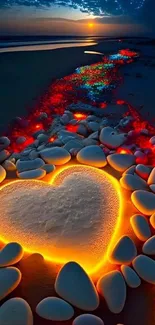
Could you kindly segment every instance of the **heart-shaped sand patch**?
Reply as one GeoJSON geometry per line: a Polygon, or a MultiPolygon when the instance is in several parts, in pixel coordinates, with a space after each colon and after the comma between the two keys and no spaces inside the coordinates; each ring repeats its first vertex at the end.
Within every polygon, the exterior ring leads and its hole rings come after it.
{"type": "Polygon", "coordinates": [[[42,181],[36,181],[32,180],[24,181],[16,181],[3,186],[0,191],[1,218],[0,231],[1,239],[8,242],[13,241],[17,241],[27,250],[40,253],[54,261],[62,263],[73,260],[79,263],[89,271],[96,267],[103,257],[104,257],[114,232],[120,212],[121,206],[119,188],[117,181],[103,171],[90,167],[77,165],[66,167],[56,174],[50,184],[42,181]]]}

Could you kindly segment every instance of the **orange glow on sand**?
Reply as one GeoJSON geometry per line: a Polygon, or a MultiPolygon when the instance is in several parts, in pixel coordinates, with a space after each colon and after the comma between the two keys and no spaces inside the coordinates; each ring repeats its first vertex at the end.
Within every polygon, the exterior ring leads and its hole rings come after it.
{"type": "MultiPolygon", "coordinates": [[[[108,255],[115,242],[118,238],[118,232],[119,234],[124,209],[123,196],[121,192],[120,186],[117,180],[103,170],[92,167],[80,165],[67,165],[64,167],[59,168],[61,169],[55,171],[52,176],[48,181],[48,183],[41,181],[31,181],[36,186],[37,183],[40,187],[52,186],[59,187],[69,175],[71,175],[75,172],[80,172],[84,174],[88,172],[90,177],[96,182],[104,189],[104,183],[109,184],[108,194],[106,191],[107,202],[112,198],[112,203],[111,207],[116,214],[112,216],[108,215],[108,221],[111,217],[111,223],[109,220],[106,226],[106,219],[105,222],[105,227],[104,231],[101,236],[96,238],[98,239],[95,242],[95,253],[99,248],[99,254],[97,259],[94,258],[94,264],[92,265],[91,256],[90,258],[91,251],[91,247],[89,252],[72,251],[72,247],[67,247],[65,250],[65,259],[64,257],[64,253],[59,250],[48,245],[45,245],[43,237],[41,239],[40,246],[37,241],[36,244],[30,244],[31,239],[29,238],[29,234],[21,233],[19,232],[17,237],[17,229],[15,223],[13,226],[11,223],[11,230],[9,224],[5,223],[4,218],[3,219],[4,222],[0,228],[1,230],[1,235],[0,239],[5,243],[12,241],[18,241],[23,246],[24,250],[30,253],[39,253],[43,255],[45,259],[49,260],[49,261],[61,264],[61,265],[71,260],[75,260],[81,264],[89,274],[96,274],[103,266],[107,261],[108,255]],[[115,200],[111,195],[112,190],[115,196],[115,200]],[[104,249],[105,239],[106,241],[106,249],[104,249]],[[111,225],[114,226],[110,230],[111,225]]],[[[10,185],[25,183],[27,181],[14,181],[4,185],[0,189],[0,196],[4,189],[4,193],[10,185]]],[[[101,220],[104,221],[105,215],[102,216],[103,210],[104,212],[103,206],[101,206],[101,220]]],[[[3,217],[3,208],[1,211],[3,217]]],[[[99,229],[99,233],[101,234],[101,229],[99,229]]],[[[34,187],[33,191],[36,189],[34,187]]],[[[38,232],[38,237],[40,235],[38,232]]],[[[35,240],[38,238],[36,236],[35,240]]]]}

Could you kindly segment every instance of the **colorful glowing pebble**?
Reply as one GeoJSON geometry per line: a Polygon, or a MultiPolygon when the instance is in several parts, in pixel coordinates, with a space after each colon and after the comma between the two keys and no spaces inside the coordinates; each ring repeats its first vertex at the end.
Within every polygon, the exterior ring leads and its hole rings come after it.
{"type": "Polygon", "coordinates": [[[149,187],[152,192],[155,193],[155,184],[151,185],[149,187]]]}
{"type": "Polygon", "coordinates": [[[135,169],[136,165],[134,165],[130,167],[126,170],[125,171],[122,176],[129,175],[127,174],[131,175],[134,175],[135,171],[135,169]]]}
{"type": "Polygon", "coordinates": [[[142,248],[143,253],[147,255],[155,255],[155,236],[153,236],[147,240],[144,244],[142,248]]]}
{"type": "Polygon", "coordinates": [[[147,218],[142,215],[135,214],[130,218],[130,222],[133,230],[138,239],[144,242],[145,241],[150,237],[151,237],[151,232],[149,224],[147,218]]]}
{"type": "Polygon", "coordinates": [[[1,151],[0,152],[0,163],[4,162],[10,155],[10,154],[7,150],[3,150],[1,151]]]}
{"type": "Polygon", "coordinates": [[[16,169],[16,165],[10,160],[5,160],[3,164],[4,169],[7,171],[15,171],[16,169]]]}
{"type": "Polygon", "coordinates": [[[116,314],[120,313],[123,309],[125,304],[126,298],[126,285],[123,277],[120,271],[115,270],[110,272],[106,274],[101,278],[99,280],[97,283],[97,289],[100,295],[104,297],[107,304],[111,312],[116,314]]]}
{"type": "Polygon", "coordinates": [[[125,175],[120,179],[120,183],[122,187],[128,190],[133,191],[140,189],[147,189],[148,187],[146,182],[138,176],[136,175],[127,174],[125,175]]]}
{"type": "Polygon", "coordinates": [[[84,146],[81,142],[75,139],[76,140],[71,140],[64,145],[64,149],[67,149],[65,150],[70,151],[72,149],[77,149],[81,150],[84,146]]]}
{"type": "Polygon", "coordinates": [[[18,173],[22,173],[23,172],[37,169],[41,168],[45,164],[43,160],[40,158],[36,158],[32,160],[18,160],[16,164],[16,165],[18,172],[18,173]]]}
{"type": "Polygon", "coordinates": [[[40,169],[31,170],[22,172],[21,173],[17,173],[17,176],[21,179],[38,179],[38,180],[43,178],[44,176],[45,178],[46,172],[46,171],[40,168],[40,169]]]}
{"type": "Polygon", "coordinates": [[[139,277],[131,267],[124,265],[121,266],[121,271],[123,275],[128,286],[132,288],[136,288],[140,286],[141,282],[140,278],[139,277]]]}
{"type": "Polygon", "coordinates": [[[36,309],[36,313],[41,317],[48,320],[57,321],[64,321],[68,320],[72,318],[74,314],[74,310],[70,304],[59,298],[55,297],[48,297],[44,299],[37,305],[36,309]]]}
{"type": "Polygon", "coordinates": [[[93,145],[91,146],[89,146],[82,149],[78,152],[77,157],[78,162],[95,167],[99,167],[97,168],[103,167],[107,165],[106,157],[103,151],[99,146],[93,145]]]}
{"type": "Polygon", "coordinates": [[[147,180],[151,171],[151,168],[148,167],[142,164],[138,164],[135,169],[136,173],[142,178],[146,180],[147,180]]]}
{"type": "Polygon", "coordinates": [[[115,149],[121,146],[126,141],[127,137],[125,133],[120,134],[114,129],[108,126],[106,127],[104,127],[101,131],[99,139],[100,139],[100,142],[106,146],[111,149],[115,149]]]}
{"type": "Polygon", "coordinates": [[[132,263],[135,270],[142,279],[147,282],[153,284],[155,284],[155,261],[149,257],[142,255],[140,255],[136,257],[132,263]]]}
{"type": "Polygon", "coordinates": [[[133,192],[131,196],[131,198],[132,202],[139,211],[143,214],[149,216],[155,213],[155,194],[142,190],[138,190],[134,192],[133,192]]]}
{"type": "Polygon", "coordinates": [[[4,267],[12,265],[18,262],[22,259],[24,253],[23,249],[21,245],[15,242],[11,243],[10,243],[4,246],[0,252],[0,267],[4,267]]]}
{"type": "Polygon", "coordinates": [[[55,170],[55,166],[50,164],[46,164],[41,168],[46,171],[46,174],[48,174],[54,171],[55,170]]]}
{"type": "Polygon", "coordinates": [[[4,168],[0,165],[0,183],[3,182],[3,181],[6,177],[6,172],[4,168]]]}
{"type": "Polygon", "coordinates": [[[86,324],[93,325],[104,325],[104,322],[101,320],[102,319],[94,315],[88,314],[84,314],[79,316],[73,321],[72,325],[88,325],[86,324]]]}
{"type": "Polygon", "coordinates": [[[2,150],[7,148],[10,144],[10,141],[8,137],[2,136],[4,137],[0,137],[0,151],[2,151],[2,150]]]}
{"type": "Polygon", "coordinates": [[[99,304],[99,298],[95,287],[93,283],[87,274],[81,266],[75,262],[70,262],[66,264],[65,264],[60,271],[57,276],[55,284],[55,289],[57,294],[62,298],[80,309],[87,311],[92,311],[98,308],[99,304]]]}
{"type": "Polygon", "coordinates": [[[12,298],[5,302],[0,308],[0,324],[10,325],[33,325],[33,315],[31,309],[29,305],[24,299],[20,298],[12,298]]]}
{"type": "Polygon", "coordinates": [[[127,169],[133,165],[134,165],[135,161],[135,159],[134,155],[126,154],[112,154],[107,157],[107,158],[109,165],[116,170],[120,172],[124,172],[127,169]]]}
{"type": "Polygon", "coordinates": [[[109,259],[110,263],[115,264],[130,264],[137,254],[137,250],[135,244],[131,238],[127,236],[122,236],[118,241],[112,251],[109,255],[109,259]]]}
{"type": "Polygon", "coordinates": [[[4,268],[0,269],[0,300],[2,300],[4,298],[14,290],[19,284],[21,280],[21,273],[17,268],[13,267],[6,267],[8,268],[4,268]]]}
{"type": "Polygon", "coordinates": [[[155,229],[155,213],[151,215],[153,216],[150,217],[150,222],[151,226],[155,229]]]}
{"type": "Polygon", "coordinates": [[[155,184],[155,169],[154,167],[150,174],[148,180],[148,185],[150,185],[155,184]]]}
{"type": "Polygon", "coordinates": [[[40,155],[45,162],[49,164],[57,165],[61,165],[65,164],[71,159],[71,155],[70,154],[66,149],[58,147],[56,147],[52,148],[46,149],[40,152],[40,155]]]}

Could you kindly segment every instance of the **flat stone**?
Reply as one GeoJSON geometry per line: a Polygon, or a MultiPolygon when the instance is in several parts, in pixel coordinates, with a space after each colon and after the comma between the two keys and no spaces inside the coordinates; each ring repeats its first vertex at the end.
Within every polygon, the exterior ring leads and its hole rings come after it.
{"type": "Polygon", "coordinates": [[[73,325],[104,325],[104,322],[101,320],[102,319],[94,315],[88,314],[84,314],[82,315],[81,315],[76,318],[75,319],[72,324],[73,325]]]}
{"type": "Polygon", "coordinates": [[[16,169],[16,165],[10,160],[5,160],[3,164],[4,169],[7,171],[15,171],[16,169]]]}
{"type": "Polygon", "coordinates": [[[135,159],[134,155],[126,154],[112,154],[108,156],[107,155],[107,159],[110,166],[116,170],[120,172],[123,172],[130,167],[135,164],[135,159]]]}
{"type": "Polygon", "coordinates": [[[5,302],[0,308],[0,324],[3,325],[33,325],[33,315],[31,309],[29,305],[24,299],[20,298],[12,298],[5,302]]]}
{"type": "Polygon", "coordinates": [[[41,317],[48,320],[57,321],[66,321],[72,318],[74,314],[74,310],[70,304],[59,298],[55,297],[48,297],[44,299],[37,305],[36,309],[36,313],[41,317]]]}
{"type": "Polygon", "coordinates": [[[85,146],[90,146],[99,144],[98,143],[98,141],[94,139],[87,137],[89,138],[86,138],[82,140],[82,144],[85,146]]]}
{"type": "Polygon", "coordinates": [[[130,237],[126,236],[122,236],[118,241],[109,256],[109,259],[110,263],[115,264],[130,264],[137,254],[137,250],[135,245],[133,241],[130,237]]]}
{"type": "Polygon", "coordinates": [[[132,268],[126,265],[122,265],[121,267],[121,271],[123,275],[128,286],[132,288],[136,288],[140,286],[141,282],[140,278],[139,277],[132,268]]]}
{"type": "Polygon", "coordinates": [[[99,136],[99,132],[97,131],[92,133],[88,136],[88,140],[89,139],[97,140],[98,141],[99,136]]]}
{"type": "Polygon", "coordinates": [[[108,273],[98,280],[97,285],[97,289],[100,295],[103,296],[108,306],[109,310],[113,313],[117,314],[121,312],[123,309],[125,304],[126,298],[126,285],[123,277],[120,271],[115,270],[108,273]]]}
{"type": "Polygon", "coordinates": [[[0,183],[3,182],[3,181],[6,177],[6,172],[4,168],[0,165],[0,183]]]}
{"type": "Polygon", "coordinates": [[[155,184],[153,184],[149,186],[150,190],[154,193],[155,193],[155,184]]]}
{"type": "Polygon", "coordinates": [[[17,173],[17,176],[21,179],[43,179],[41,178],[45,177],[46,173],[46,171],[42,169],[34,169],[36,170],[32,170],[21,172],[22,173],[17,173]]]}
{"type": "Polygon", "coordinates": [[[123,176],[120,180],[120,182],[121,186],[127,190],[134,191],[140,189],[142,189],[147,190],[148,188],[146,181],[142,179],[139,176],[135,175],[127,174],[123,176]]]}
{"type": "Polygon", "coordinates": [[[142,164],[138,164],[135,169],[136,173],[142,178],[145,180],[147,180],[151,172],[151,168],[148,167],[142,164]]]}
{"type": "Polygon", "coordinates": [[[155,230],[155,213],[151,215],[153,216],[150,217],[150,223],[155,230]]]}
{"type": "Polygon", "coordinates": [[[126,170],[125,171],[122,175],[123,176],[130,174],[128,175],[134,175],[135,171],[135,169],[136,165],[134,165],[130,167],[126,170]]]}
{"type": "Polygon", "coordinates": [[[41,168],[46,171],[46,174],[48,174],[54,171],[55,170],[55,166],[50,164],[46,164],[41,168]]]}
{"type": "Polygon", "coordinates": [[[148,185],[150,185],[155,184],[155,169],[154,167],[150,174],[148,180],[148,185]]]}
{"type": "Polygon", "coordinates": [[[142,190],[138,190],[134,192],[133,192],[131,196],[131,198],[132,202],[139,211],[143,214],[149,216],[155,213],[155,194],[142,190]]]}
{"type": "Polygon", "coordinates": [[[0,163],[3,163],[10,155],[10,154],[7,150],[3,150],[1,151],[0,152],[0,163]]]}
{"type": "Polygon", "coordinates": [[[23,256],[24,252],[23,249],[20,244],[19,244],[15,242],[14,242],[6,244],[1,250],[0,253],[0,267],[4,267],[9,266],[15,264],[21,260],[23,256]]]}
{"type": "Polygon", "coordinates": [[[19,159],[16,164],[17,169],[19,173],[26,171],[33,170],[40,168],[45,165],[44,161],[40,158],[36,158],[32,160],[28,160],[24,161],[19,159]]]}
{"type": "Polygon", "coordinates": [[[86,137],[88,134],[88,130],[85,125],[84,125],[81,123],[80,123],[77,130],[77,133],[81,135],[86,137]]]}
{"type": "Polygon", "coordinates": [[[37,157],[39,157],[39,155],[38,151],[35,150],[35,149],[33,150],[29,153],[29,159],[34,161],[34,160],[38,158],[38,159],[41,159],[37,157]]]}
{"type": "Polygon", "coordinates": [[[81,150],[84,146],[80,141],[76,140],[71,140],[64,145],[64,149],[67,149],[65,150],[70,151],[72,149],[77,149],[81,150]]]}
{"type": "Polygon", "coordinates": [[[99,130],[100,126],[100,124],[96,122],[92,122],[94,121],[88,123],[88,125],[89,129],[93,132],[95,132],[99,130]]]}
{"type": "Polygon", "coordinates": [[[111,149],[115,149],[119,147],[124,144],[127,138],[127,135],[125,133],[119,134],[116,130],[111,127],[107,126],[108,127],[104,127],[101,131],[99,139],[100,139],[100,142],[106,146],[111,149]]]}
{"type": "Polygon", "coordinates": [[[0,151],[4,150],[5,149],[10,145],[10,141],[8,137],[2,136],[4,137],[0,137],[0,151]]]}
{"type": "Polygon", "coordinates": [[[106,157],[102,149],[98,146],[92,145],[93,146],[89,146],[82,149],[78,152],[77,157],[78,162],[80,162],[80,163],[96,167],[103,167],[107,165],[106,157]]]}
{"type": "Polygon", "coordinates": [[[62,165],[67,163],[71,159],[71,155],[70,154],[66,149],[58,147],[56,147],[52,148],[46,149],[40,152],[40,154],[42,158],[46,163],[56,165],[62,165]]]}
{"type": "Polygon", "coordinates": [[[155,284],[155,261],[149,257],[142,255],[140,255],[136,257],[132,263],[135,270],[142,279],[147,282],[153,284],[155,284]]]}
{"type": "Polygon", "coordinates": [[[2,300],[4,298],[9,294],[17,287],[21,280],[21,273],[17,268],[13,267],[6,267],[8,268],[4,268],[0,269],[0,300],[2,300]]]}
{"type": "Polygon", "coordinates": [[[21,144],[23,144],[26,140],[27,139],[23,136],[21,136],[17,138],[16,143],[20,145],[21,144]]]}
{"type": "Polygon", "coordinates": [[[147,240],[143,245],[142,250],[144,254],[149,255],[155,255],[155,236],[153,236],[147,240]]]}
{"type": "Polygon", "coordinates": [[[146,241],[150,236],[151,238],[151,232],[149,224],[147,219],[143,215],[135,214],[130,218],[130,222],[133,230],[138,239],[142,241],[146,241]]]}
{"type": "Polygon", "coordinates": [[[83,310],[88,311],[92,311],[98,308],[99,304],[99,298],[95,287],[92,281],[87,274],[80,265],[75,262],[70,262],[66,264],[65,264],[60,271],[57,276],[55,284],[55,288],[56,292],[59,296],[73,305],[83,310]]]}

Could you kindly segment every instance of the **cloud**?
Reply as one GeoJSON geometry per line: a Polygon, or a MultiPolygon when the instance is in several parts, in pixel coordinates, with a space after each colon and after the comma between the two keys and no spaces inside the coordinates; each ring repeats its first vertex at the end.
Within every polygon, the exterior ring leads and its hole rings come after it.
{"type": "Polygon", "coordinates": [[[15,5],[32,6],[38,8],[47,8],[51,6],[53,4],[60,6],[64,6],[70,7],[74,9],[80,9],[82,12],[95,15],[95,16],[112,15],[117,15],[126,14],[131,15],[135,14],[142,9],[146,2],[150,0],[94,0],[0,0],[0,7],[2,8],[7,7],[9,8],[15,5]]]}

